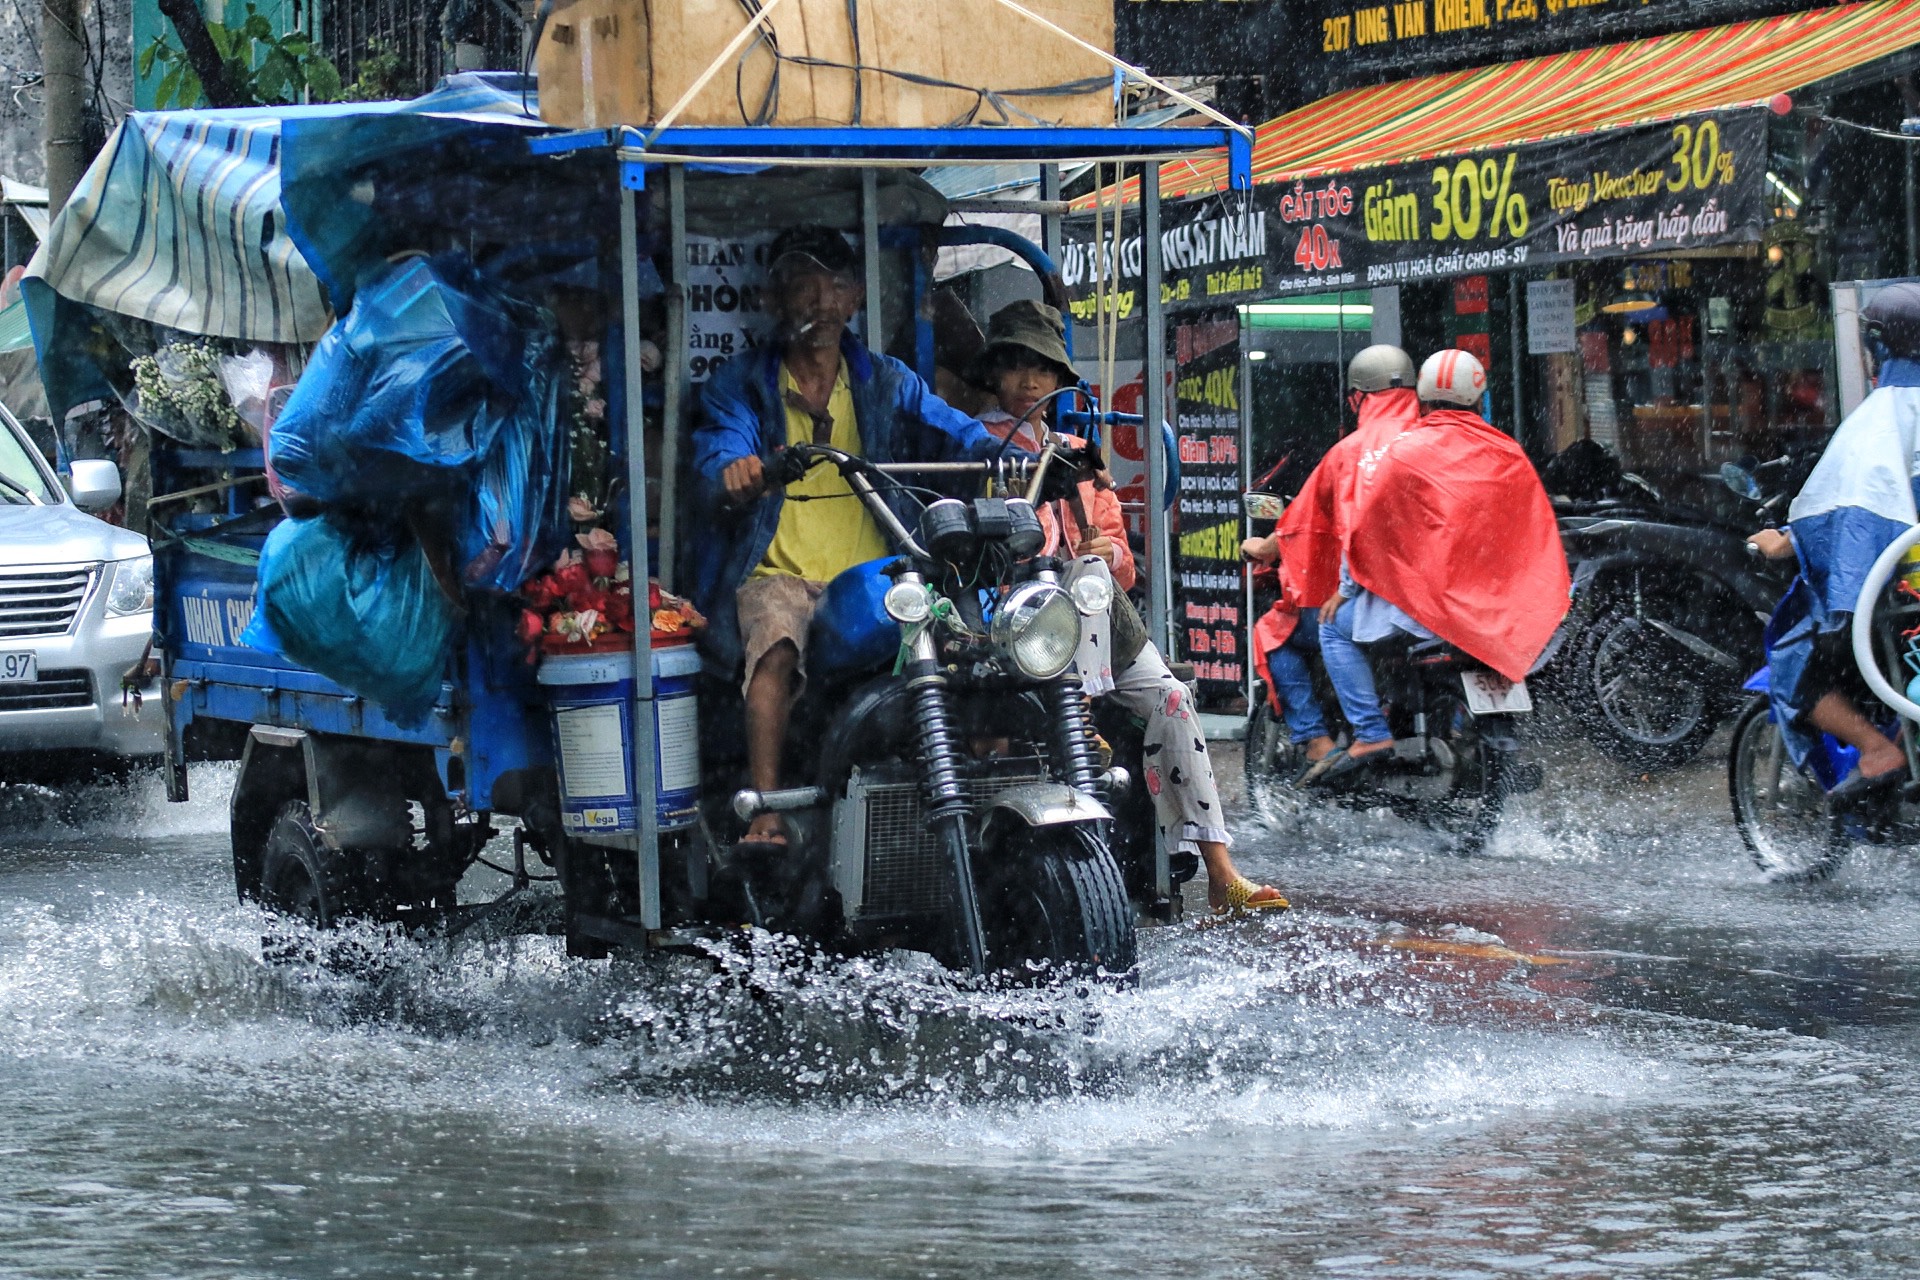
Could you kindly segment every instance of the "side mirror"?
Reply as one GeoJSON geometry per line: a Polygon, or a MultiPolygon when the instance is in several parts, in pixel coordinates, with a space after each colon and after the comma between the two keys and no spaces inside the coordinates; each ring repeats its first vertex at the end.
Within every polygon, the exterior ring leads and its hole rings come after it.
{"type": "Polygon", "coordinates": [[[122,480],[116,464],[111,461],[95,459],[75,459],[70,464],[69,492],[75,505],[85,511],[99,511],[110,507],[122,497],[122,480]]]}
{"type": "Polygon", "coordinates": [[[1719,471],[1720,480],[1735,494],[1751,501],[1760,501],[1763,497],[1762,488],[1753,473],[1732,462],[1721,464],[1719,471]]]}
{"type": "Polygon", "coordinates": [[[1273,492],[1255,490],[1243,494],[1243,508],[1247,516],[1255,520],[1270,521],[1277,521],[1283,516],[1286,509],[1286,500],[1273,492]]]}

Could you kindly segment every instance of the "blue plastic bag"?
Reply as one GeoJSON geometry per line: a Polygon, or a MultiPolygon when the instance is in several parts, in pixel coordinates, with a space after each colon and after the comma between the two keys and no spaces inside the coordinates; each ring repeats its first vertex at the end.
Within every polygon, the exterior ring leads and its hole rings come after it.
{"type": "Polygon", "coordinates": [[[501,426],[475,482],[461,543],[463,584],[472,589],[510,593],[549,566],[570,523],[566,512],[570,481],[570,443],[560,421],[565,382],[561,375],[567,367],[558,342],[543,334],[528,343],[528,385],[519,410],[501,426]]]}
{"type": "Polygon", "coordinates": [[[350,313],[323,336],[271,433],[271,463],[286,486],[322,502],[384,507],[444,490],[487,460],[501,427],[520,410],[527,387],[528,308],[510,302],[486,287],[463,262],[413,259],[398,264],[359,290],[350,313]]]}
{"type": "Polygon", "coordinates": [[[455,614],[418,543],[408,535],[389,545],[349,533],[324,518],[283,520],[265,540],[257,573],[258,607],[241,641],[251,647],[280,654],[379,704],[393,722],[406,729],[422,722],[440,694],[455,614]]]}

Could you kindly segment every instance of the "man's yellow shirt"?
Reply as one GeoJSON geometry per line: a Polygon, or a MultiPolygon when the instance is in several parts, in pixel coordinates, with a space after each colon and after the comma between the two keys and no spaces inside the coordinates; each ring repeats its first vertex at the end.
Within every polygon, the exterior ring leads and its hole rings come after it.
{"type": "MultiPolygon", "coordinates": [[[[803,479],[788,485],[776,533],[753,577],[782,573],[824,583],[853,565],[888,555],[892,550],[877,524],[836,467],[823,464],[811,468],[803,479]]],[[[826,409],[832,420],[831,445],[859,457],[862,452],[846,365],[843,359],[826,409]]],[[[790,405],[786,410],[788,446],[813,443],[814,423],[806,413],[790,405]]],[[[798,386],[783,363],[780,382],[783,399],[798,386]]]]}

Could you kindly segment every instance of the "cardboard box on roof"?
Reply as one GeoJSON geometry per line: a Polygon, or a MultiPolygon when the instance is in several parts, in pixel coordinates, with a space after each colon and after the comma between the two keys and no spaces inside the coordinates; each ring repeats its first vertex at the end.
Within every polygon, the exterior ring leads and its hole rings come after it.
{"type": "MultiPolygon", "coordinates": [[[[688,125],[738,125],[760,121],[787,126],[854,124],[857,63],[867,69],[857,77],[861,125],[927,128],[967,122],[1028,124],[1027,115],[1051,124],[1097,126],[1112,122],[1111,70],[1102,59],[993,0],[858,0],[858,52],[847,0],[789,0],[772,16],[773,35],[752,41],[711,79],[677,120],[688,125]],[[1059,93],[1008,95],[1005,113],[981,92],[1077,85],[1059,93]],[[834,65],[804,65],[790,60],[799,56],[834,65]],[[943,82],[928,85],[888,71],[943,82]]],[[[651,123],[671,108],[745,26],[749,16],[739,0],[559,0],[546,25],[535,59],[543,119],[576,128],[651,123]]],[[[1114,24],[1111,0],[1021,0],[1022,5],[1101,49],[1112,49],[1114,24]]]]}

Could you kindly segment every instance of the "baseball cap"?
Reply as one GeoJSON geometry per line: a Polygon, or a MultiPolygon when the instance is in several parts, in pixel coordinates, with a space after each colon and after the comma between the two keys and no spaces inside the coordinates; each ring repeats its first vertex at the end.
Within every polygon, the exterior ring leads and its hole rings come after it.
{"type": "Polygon", "coordinates": [[[810,260],[819,267],[835,274],[846,275],[858,270],[859,259],[844,237],[832,228],[816,225],[801,225],[787,228],[776,237],[770,251],[770,268],[777,268],[784,259],[796,255],[810,260]]]}

